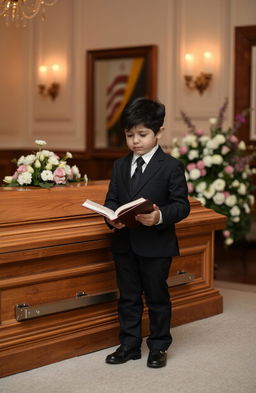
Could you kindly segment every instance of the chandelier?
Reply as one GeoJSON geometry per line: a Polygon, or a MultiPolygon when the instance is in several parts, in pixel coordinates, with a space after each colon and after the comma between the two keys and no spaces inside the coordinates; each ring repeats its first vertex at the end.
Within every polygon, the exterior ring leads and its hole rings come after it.
{"type": "Polygon", "coordinates": [[[42,20],[45,20],[45,6],[51,6],[55,4],[58,0],[0,0],[0,16],[4,16],[7,27],[13,22],[16,26],[26,26],[27,20],[31,19],[37,15],[41,10],[42,20]]]}

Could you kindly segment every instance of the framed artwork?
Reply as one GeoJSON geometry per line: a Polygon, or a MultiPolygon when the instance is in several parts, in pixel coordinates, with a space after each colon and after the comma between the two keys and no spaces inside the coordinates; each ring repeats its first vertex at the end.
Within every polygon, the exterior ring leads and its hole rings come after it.
{"type": "Polygon", "coordinates": [[[123,109],[128,102],[137,97],[141,97],[156,98],[157,62],[157,47],[153,45],[147,46],[108,49],[100,50],[91,50],[87,52],[87,119],[86,123],[87,145],[87,152],[89,156],[110,157],[118,157],[126,150],[124,134],[120,124],[120,117],[123,109]]]}
{"type": "Polygon", "coordinates": [[[252,145],[256,146],[256,129],[255,131],[256,123],[256,25],[252,26],[243,26],[235,28],[235,59],[234,92],[234,115],[241,113],[243,110],[250,109],[250,113],[245,123],[241,127],[238,132],[241,139],[245,141],[247,145],[252,145]]]}

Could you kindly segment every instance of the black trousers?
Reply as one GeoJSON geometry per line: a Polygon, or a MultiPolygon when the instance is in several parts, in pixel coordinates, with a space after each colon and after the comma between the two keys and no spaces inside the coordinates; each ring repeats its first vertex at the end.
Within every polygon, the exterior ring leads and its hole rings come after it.
{"type": "Polygon", "coordinates": [[[149,349],[154,350],[167,350],[171,344],[172,338],[170,333],[171,311],[171,305],[170,298],[166,281],[168,276],[172,258],[151,258],[139,256],[130,251],[128,253],[122,254],[114,254],[116,270],[117,282],[120,293],[120,297],[118,305],[118,311],[120,326],[120,342],[128,346],[135,347],[140,347],[142,341],[141,330],[141,320],[143,312],[143,305],[142,294],[144,293],[145,299],[149,310],[150,332],[147,342],[149,349]]]}

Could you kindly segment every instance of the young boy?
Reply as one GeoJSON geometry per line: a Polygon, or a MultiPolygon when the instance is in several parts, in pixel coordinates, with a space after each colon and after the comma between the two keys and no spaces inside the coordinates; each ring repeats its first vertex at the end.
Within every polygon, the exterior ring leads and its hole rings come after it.
{"type": "Polygon", "coordinates": [[[112,176],[105,202],[106,206],[115,210],[121,205],[141,197],[151,200],[154,204],[154,210],[148,214],[140,214],[135,217],[141,223],[136,229],[129,229],[121,223],[107,222],[110,226],[115,228],[113,236],[112,250],[116,269],[117,282],[120,294],[118,309],[120,328],[120,345],[115,352],[107,356],[106,362],[110,364],[120,364],[132,359],[141,359],[141,319],[143,312],[142,294],[144,293],[149,312],[150,332],[147,342],[149,349],[149,354],[147,362],[148,367],[158,368],[166,365],[167,357],[166,352],[172,341],[170,332],[171,306],[166,280],[169,273],[172,257],[179,255],[179,250],[175,230],[175,224],[188,216],[190,209],[186,182],[182,163],[169,155],[164,153],[158,143],[164,129],[163,125],[165,114],[165,108],[163,104],[146,98],[137,98],[124,108],[121,118],[121,122],[125,133],[127,145],[131,151],[129,155],[115,161],[112,176]]]}

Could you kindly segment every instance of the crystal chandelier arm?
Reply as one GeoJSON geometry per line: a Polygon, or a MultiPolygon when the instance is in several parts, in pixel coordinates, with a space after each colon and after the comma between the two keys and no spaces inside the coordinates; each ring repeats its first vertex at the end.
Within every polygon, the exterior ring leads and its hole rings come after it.
{"type": "Polygon", "coordinates": [[[28,0],[19,0],[18,4],[20,12],[24,18],[29,19],[31,19],[38,14],[39,11],[41,6],[44,2],[41,0],[32,0],[34,1],[28,0]]]}
{"type": "Polygon", "coordinates": [[[7,11],[8,1],[6,0],[1,0],[0,3],[0,16],[3,16],[6,11],[7,11]]]}
{"type": "Polygon", "coordinates": [[[58,0],[44,0],[44,4],[48,6],[52,6],[57,3],[58,0]]]}

